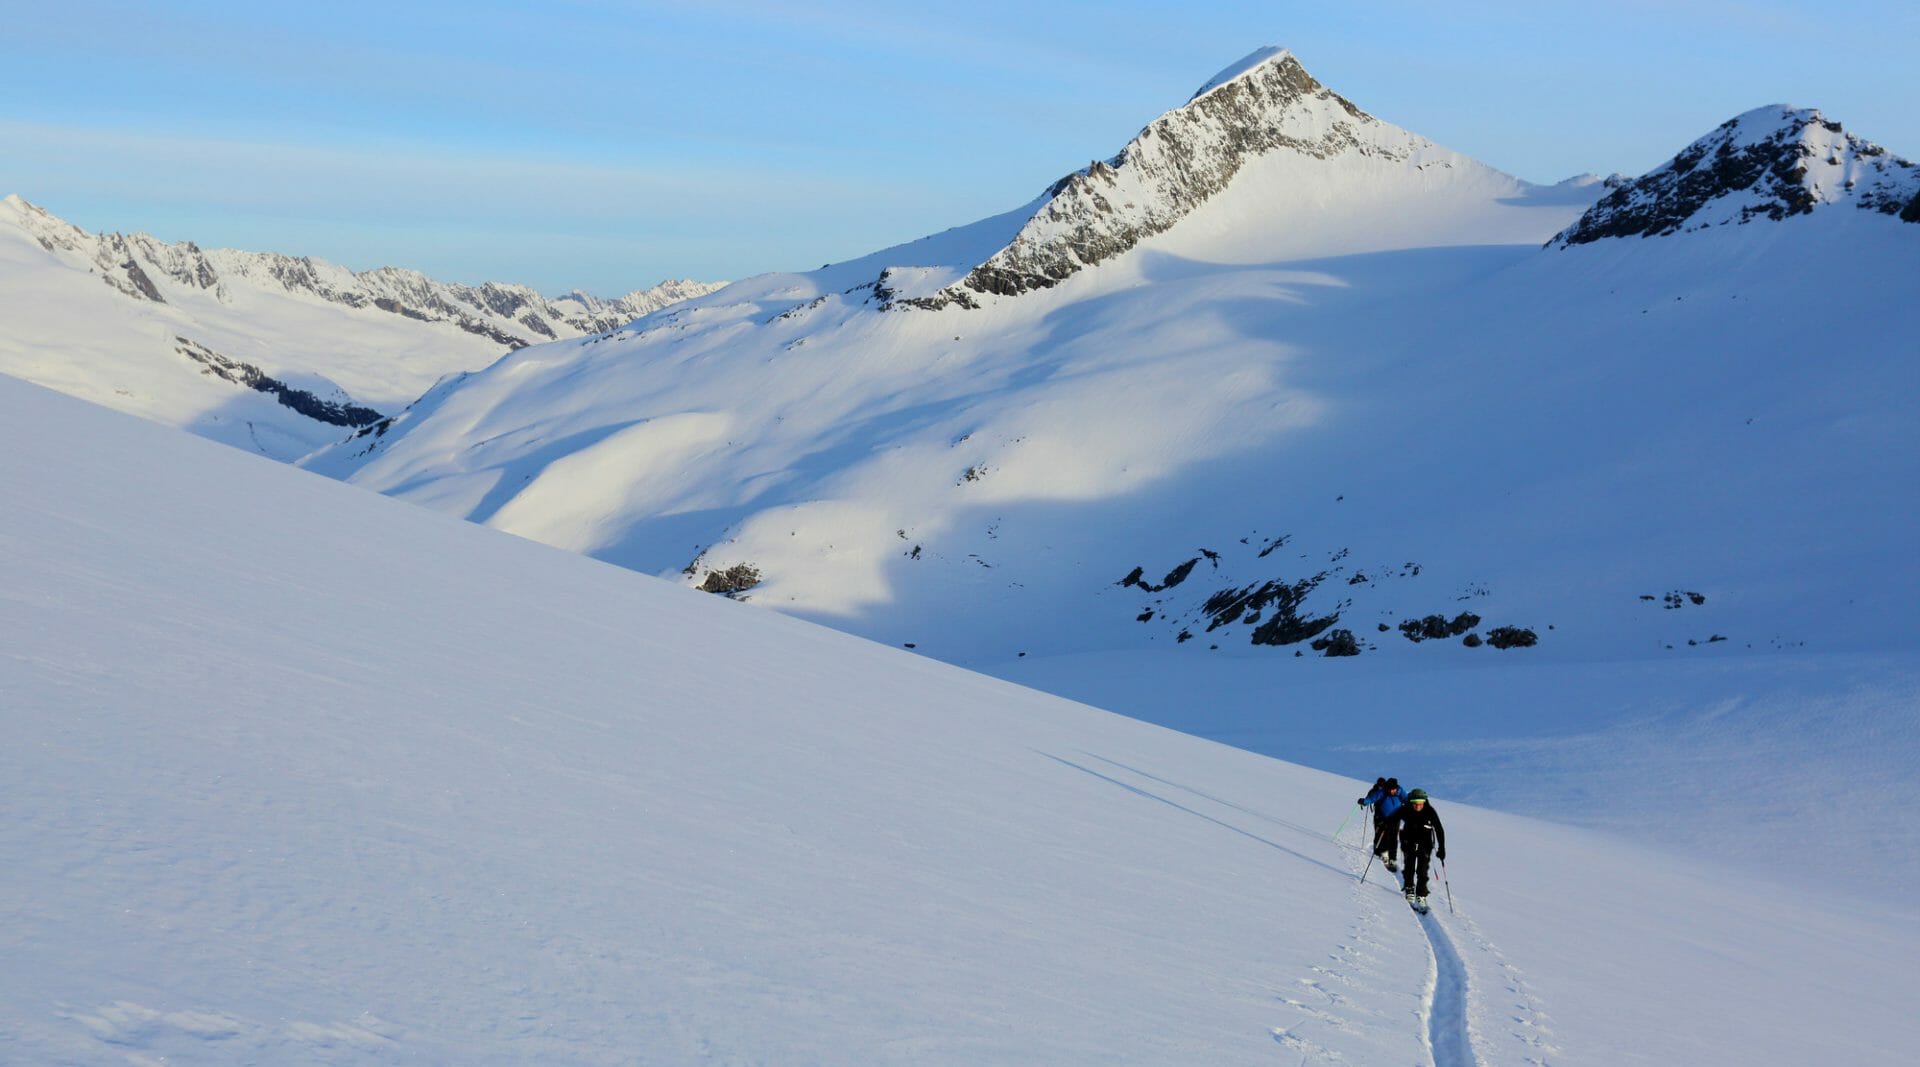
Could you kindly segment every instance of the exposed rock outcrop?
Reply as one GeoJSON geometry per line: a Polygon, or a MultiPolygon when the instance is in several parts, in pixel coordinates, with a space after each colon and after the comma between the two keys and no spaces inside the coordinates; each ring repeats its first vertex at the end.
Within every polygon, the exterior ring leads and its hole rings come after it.
{"type": "Polygon", "coordinates": [[[176,351],[201,366],[203,373],[270,395],[281,405],[316,421],[344,427],[363,427],[383,422],[385,418],[380,412],[353,403],[343,395],[339,401],[326,400],[307,390],[299,389],[268,375],[255,366],[222,355],[199,343],[176,336],[176,351]]]}
{"type": "Polygon", "coordinates": [[[1759,220],[1779,220],[1842,204],[1920,222],[1920,167],[1850,133],[1815,110],[1773,106],[1744,113],[1689,146],[1663,167],[1612,190],[1574,224],[1549,242],[1549,247],[1565,247],[1614,237],[1657,236],[1759,220]]]}

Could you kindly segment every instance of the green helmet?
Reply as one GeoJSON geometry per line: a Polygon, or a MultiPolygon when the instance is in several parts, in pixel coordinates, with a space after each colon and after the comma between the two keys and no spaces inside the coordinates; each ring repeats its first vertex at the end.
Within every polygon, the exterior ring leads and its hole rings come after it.
{"type": "Polygon", "coordinates": [[[1428,794],[1422,789],[1415,788],[1407,796],[1408,802],[1417,801],[1424,801],[1428,799],[1428,794]]]}

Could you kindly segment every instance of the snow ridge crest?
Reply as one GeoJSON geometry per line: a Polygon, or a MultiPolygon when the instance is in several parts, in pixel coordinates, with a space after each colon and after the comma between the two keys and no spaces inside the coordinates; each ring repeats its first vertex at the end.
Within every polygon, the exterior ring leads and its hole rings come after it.
{"type": "Polygon", "coordinates": [[[1776,221],[1842,203],[1920,223],[1920,167],[1848,131],[1816,110],[1771,104],[1739,115],[1687,147],[1662,167],[1613,189],[1575,223],[1548,243],[1548,247],[1566,247],[1612,237],[1657,236],[1762,220],[1776,221]]]}
{"type": "Polygon", "coordinates": [[[1115,156],[1069,174],[1049,188],[1044,203],[1004,248],[972,269],[961,281],[931,296],[900,301],[913,307],[938,308],[953,304],[975,308],[981,295],[1011,296],[1053,286],[1082,269],[1121,254],[1148,237],[1167,230],[1229,184],[1249,159],[1286,149],[1324,160],[1352,151],[1404,160],[1423,142],[1404,134],[1397,138],[1379,136],[1391,128],[1322,85],[1285,49],[1264,47],[1205,83],[1188,103],[1155,119],[1115,156]]]}

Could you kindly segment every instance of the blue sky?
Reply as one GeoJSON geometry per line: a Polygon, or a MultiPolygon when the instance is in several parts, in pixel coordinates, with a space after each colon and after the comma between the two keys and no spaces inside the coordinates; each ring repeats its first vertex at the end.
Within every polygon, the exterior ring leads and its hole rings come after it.
{"type": "Polygon", "coordinates": [[[1367,111],[1523,178],[1550,182],[1582,171],[1643,173],[1732,115],[1771,102],[1811,106],[1908,159],[1920,157],[1920,5],[1858,0],[1771,3],[1732,1],[1211,3],[1186,11],[1167,3],[771,4],[555,0],[542,4],[125,2],[4,0],[0,20],[0,185],[90,230],[144,230],[166,239],[324,257],[357,269],[395,264],[456,281],[501,280],[614,295],[671,276],[716,278],[818,266],[1016,207],[1060,175],[1112,152],[1220,69],[1264,44],[1288,46],[1317,77],[1367,111]]]}

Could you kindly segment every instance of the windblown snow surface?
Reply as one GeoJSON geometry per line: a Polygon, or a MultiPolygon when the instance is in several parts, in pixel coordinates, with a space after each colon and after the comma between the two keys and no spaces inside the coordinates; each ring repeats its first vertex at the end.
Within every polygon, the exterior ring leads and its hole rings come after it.
{"type": "MultiPolygon", "coordinates": [[[[570,1063],[1714,1064],[1871,1062],[1920,1039],[1904,986],[1920,937],[1912,917],[1830,893],[1791,889],[1608,836],[1442,800],[1452,864],[1429,918],[1417,919],[1358,847],[1357,782],[1142,723],[385,499],[10,379],[0,384],[0,687],[7,817],[0,821],[0,1059],[28,1064],[570,1063]]],[[[1747,847],[1796,861],[1757,818],[1747,847]]]]}

